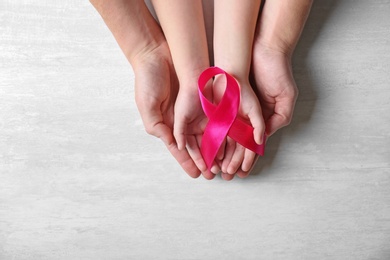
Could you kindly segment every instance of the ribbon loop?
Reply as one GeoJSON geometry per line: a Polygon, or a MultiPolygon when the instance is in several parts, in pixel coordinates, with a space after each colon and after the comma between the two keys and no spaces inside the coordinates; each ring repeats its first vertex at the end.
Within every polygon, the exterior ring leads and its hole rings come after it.
{"type": "Polygon", "coordinates": [[[206,126],[202,139],[201,148],[201,152],[208,168],[210,169],[220,147],[227,135],[228,136],[245,147],[260,155],[264,155],[264,141],[262,145],[258,145],[254,140],[253,132],[254,128],[246,123],[237,116],[240,103],[240,88],[235,78],[218,67],[211,67],[203,71],[198,80],[198,88],[201,104],[204,112],[209,120],[206,126]],[[226,88],[222,98],[218,105],[215,105],[206,98],[203,93],[207,83],[211,79],[218,74],[224,74],[226,78],[226,88]]]}

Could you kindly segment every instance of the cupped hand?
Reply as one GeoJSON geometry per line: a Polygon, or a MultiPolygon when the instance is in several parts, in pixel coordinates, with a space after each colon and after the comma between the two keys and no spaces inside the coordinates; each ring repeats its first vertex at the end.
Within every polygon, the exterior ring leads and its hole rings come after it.
{"type": "Polygon", "coordinates": [[[182,82],[175,104],[174,129],[174,135],[180,150],[186,149],[198,168],[206,179],[213,179],[215,176],[207,167],[200,150],[202,136],[208,120],[202,109],[197,88],[197,78],[192,79],[185,82],[182,82]]]}
{"type": "Polygon", "coordinates": [[[252,74],[256,87],[254,88],[258,95],[264,116],[266,127],[266,135],[270,136],[276,132],[279,129],[289,124],[291,121],[295,104],[298,94],[298,90],[293,76],[291,64],[291,55],[280,50],[262,44],[258,41],[255,41],[254,45],[252,61],[252,74]]]}
{"type": "Polygon", "coordinates": [[[173,136],[174,107],[175,101],[178,91],[178,83],[168,46],[166,42],[149,51],[143,52],[136,57],[134,62],[132,63],[135,75],[135,100],[143,122],[145,129],[148,133],[161,139],[168,149],[188,175],[195,178],[199,177],[200,171],[192,159],[189,153],[186,149],[178,149],[177,145],[173,136]]]}
{"type": "MultiPolygon", "coordinates": [[[[235,174],[242,178],[247,177],[256,159],[256,154],[243,146],[228,136],[225,143],[222,146],[217,156],[217,157],[221,166],[222,178],[227,179],[233,178],[235,174]]],[[[258,100],[250,85],[248,80],[244,79],[238,79],[240,86],[241,94],[239,111],[238,112],[238,116],[249,124],[251,124],[254,129],[254,136],[256,143],[260,144],[264,141],[263,137],[265,129],[261,108],[258,100]]],[[[222,97],[225,90],[226,82],[222,76],[217,76],[214,82],[214,95],[215,101],[217,104],[222,97]]]]}

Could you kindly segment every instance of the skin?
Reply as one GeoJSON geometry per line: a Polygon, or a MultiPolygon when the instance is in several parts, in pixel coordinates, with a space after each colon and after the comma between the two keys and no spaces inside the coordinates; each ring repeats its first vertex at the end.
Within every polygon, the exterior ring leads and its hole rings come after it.
{"type": "MultiPolygon", "coordinates": [[[[292,71],[291,60],[292,56],[305,24],[311,8],[313,0],[274,0],[265,2],[257,24],[253,47],[251,75],[254,81],[255,91],[260,101],[261,106],[266,126],[266,136],[269,137],[281,128],[290,124],[298,94],[298,89],[294,80],[292,71]]],[[[250,171],[236,173],[242,178],[248,177],[250,171]]]]}
{"type": "Polygon", "coordinates": [[[108,27],[114,36],[118,44],[132,66],[135,74],[135,90],[137,106],[142,118],[145,128],[148,133],[161,139],[168,149],[188,175],[194,178],[199,177],[200,171],[192,159],[186,149],[178,149],[177,145],[173,136],[174,106],[178,90],[178,83],[171,56],[166,40],[159,26],[150,13],[143,1],[133,0],[113,0],[109,1],[99,0],[91,0],[92,4],[100,14],[108,27]]]}
{"type": "MultiPolygon", "coordinates": [[[[215,0],[214,19],[214,57],[215,65],[223,69],[236,78],[239,83],[241,90],[241,102],[239,110],[239,116],[247,120],[254,128],[254,138],[257,143],[261,145],[265,128],[260,105],[258,100],[249,82],[249,77],[255,28],[261,1],[247,0],[242,1],[230,0],[215,0]],[[225,14],[232,14],[228,16],[225,14]]],[[[245,148],[228,137],[226,143],[224,153],[220,154],[222,175],[225,179],[230,178],[239,171],[243,175],[250,170],[254,162],[255,157],[255,153],[245,148]]],[[[221,97],[224,91],[223,80],[219,77],[215,77],[214,86],[216,92],[214,96],[217,99],[221,97]]]]}
{"type": "Polygon", "coordinates": [[[170,48],[173,62],[179,82],[179,92],[176,101],[174,112],[174,135],[177,143],[180,150],[187,149],[191,157],[206,179],[211,179],[216,176],[208,170],[200,151],[200,144],[202,135],[207,122],[207,118],[204,114],[201,105],[198,94],[197,80],[202,71],[210,66],[209,59],[205,26],[201,0],[181,1],[183,0],[156,0],[152,1],[168,44],[170,48]]]}
{"type": "Polygon", "coordinates": [[[291,60],[294,50],[302,32],[312,4],[313,0],[274,0],[265,2],[261,16],[258,22],[253,48],[252,65],[252,74],[256,84],[256,89],[262,108],[266,125],[266,135],[271,136],[279,129],[289,124],[291,121],[298,91],[292,72],[291,60]]]}
{"type": "MultiPolygon", "coordinates": [[[[90,0],[105,22],[132,66],[136,77],[135,89],[137,105],[147,132],[163,140],[168,149],[187,173],[192,177],[196,178],[200,175],[199,162],[195,163],[192,158],[194,154],[191,147],[199,145],[199,132],[190,133],[193,137],[190,149],[177,146],[173,135],[174,109],[179,89],[179,83],[173,63],[170,50],[161,29],[147,9],[143,1],[133,0],[114,0],[110,1],[98,0],[90,0]]],[[[312,0],[274,0],[265,2],[262,12],[258,21],[253,43],[251,75],[255,82],[254,87],[260,101],[266,127],[266,135],[270,136],[282,127],[290,123],[298,91],[292,74],[291,63],[291,58],[311,8],[312,0]]],[[[218,171],[226,158],[232,158],[237,151],[236,144],[228,141],[219,154],[220,162],[214,166],[214,172],[218,171]]],[[[245,171],[238,169],[237,175],[242,178],[246,177],[251,170],[245,171]]],[[[222,173],[223,178],[229,180],[233,178],[234,174],[222,173]]],[[[206,173],[206,178],[212,179],[213,177],[210,173],[206,173]]],[[[199,122],[205,122],[200,117],[199,122]]],[[[218,85],[218,79],[214,84],[218,85]]],[[[193,71],[195,75],[198,71],[193,71]]]]}
{"type": "MultiPolygon", "coordinates": [[[[172,0],[167,1],[155,0],[153,4],[170,48],[174,65],[179,79],[180,88],[175,107],[174,134],[180,150],[186,145],[191,157],[207,179],[212,177],[207,170],[200,153],[199,145],[207,119],[203,113],[198,96],[196,83],[198,77],[203,70],[209,66],[209,58],[207,50],[207,43],[202,6],[201,0],[192,1],[172,0]]],[[[233,0],[215,1],[214,40],[215,46],[225,46],[214,50],[215,65],[226,69],[241,81],[243,103],[240,107],[240,114],[254,125],[255,139],[260,145],[264,130],[264,124],[259,103],[249,83],[249,75],[253,38],[260,5],[260,1],[247,1],[241,4],[233,0]],[[235,15],[227,18],[226,13],[234,13],[235,15]]],[[[223,157],[219,165],[214,165],[212,170],[215,174],[221,169],[217,166],[222,165],[222,177],[227,180],[232,178],[226,174],[234,175],[242,163],[242,170],[249,171],[255,157],[254,153],[246,149],[229,138],[227,138],[226,152],[222,147],[219,158],[223,157]]],[[[222,93],[215,92],[217,99],[222,93]]]]}

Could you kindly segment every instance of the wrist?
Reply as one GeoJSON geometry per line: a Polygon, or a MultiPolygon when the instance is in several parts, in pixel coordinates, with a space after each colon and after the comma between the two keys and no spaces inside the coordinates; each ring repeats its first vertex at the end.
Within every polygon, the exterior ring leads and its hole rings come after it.
{"type": "Polygon", "coordinates": [[[253,51],[256,52],[271,53],[277,55],[285,56],[291,58],[293,54],[295,47],[295,45],[289,44],[279,37],[275,35],[274,36],[268,37],[259,37],[261,38],[255,40],[254,43],[253,51]]]}
{"type": "Polygon", "coordinates": [[[99,13],[115,38],[122,51],[130,63],[138,59],[136,56],[143,56],[157,48],[160,44],[166,40],[162,33],[161,29],[151,14],[143,1],[133,0],[114,0],[110,1],[100,0],[90,0],[90,1],[99,13]]]}
{"type": "Polygon", "coordinates": [[[246,46],[242,44],[234,46],[227,48],[221,44],[222,45],[218,49],[214,50],[215,54],[214,55],[214,62],[215,66],[219,67],[237,79],[244,79],[248,77],[250,69],[251,58],[252,54],[252,45],[246,46]]]}
{"type": "Polygon", "coordinates": [[[169,49],[166,42],[142,42],[144,43],[136,48],[130,48],[126,50],[122,49],[126,57],[133,68],[137,68],[137,67],[146,63],[148,63],[155,60],[159,58],[164,58],[168,57],[170,60],[170,56],[169,49]]]}
{"type": "Polygon", "coordinates": [[[228,73],[237,78],[243,78],[249,76],[250,67],[252,52],[252,44],[248,46],[243,44],[240,44],[226,48],[222,43],[220,46],[214,50],[214,62],[215,66],[219,67],[228,73]]]}
{"type": "Polygon", "coordinates": [[[180,84],[180,88],[184,89],[184,90],[197,93],[197,82],[198,84],[199,77],[203,71],[209,67],[209,64],[205,64],[201,65],[188,67],[175,68],[176,70],[178,79],[180,84]]]}
{"type": "Polygon", "coordinates": [[[130,63],[134,70],[135,71],[145,66],[149,66],[151,64],[160,64],[164,62],[169,63],[172,65],[172,60],[170,55],[169,48],[166,42],[160,42],[162,43],[150,44],[146,45],[139,49],[137,53],[133,52],[133,54],[130,59],[128,55],[127,57],[130,63]]]}
{"type": "Polygon", "coordinates": [[[260,40],[254,42],[253,51],[253,56],[257,56],[259,58],[263,58],[272,57],[273,59],[277,59],[286,60],[290,62],[291,62],[292,56],[295,48],[284,45],[276,44],[266,41],[260,41],[260,40]]]}
{"type": "Polygon", "coordinates": [[[169,52],[169,48],[167,44],[164,36],[160,28],[157,24],[152,24],[156,22],[154,20],[144,27],[149,27],[143,31],[133,32],[129,32],[120,40],[121,36],[117,37],[117,41],[127,59],[132,65],[139,60],[142,60],[143,57],[147,57],[161,52],[165,53],[169,52]],[[133,34],[137,36],[135,37],[129,36],[133,34]]]}
{"type": "Polygon", "coordinates": [[[313,0],[289,0],[287,1],[273,1],[265,4],[257,26],[254,43],[275,51],[283,53],[291,57],[299,39],[310,10],[313,0]]]}
{"type": "MultiPolygon", "coordinates": [[[[248,69],[243,69],[244,66],[236,67],[237,64],[232,64],[231,62],[229,63],[216,63],[215,66],[220,68],[230,75],[234,77],[241,87],[241,85],[248,85],[249,83],[249,67],[248,65],[248,69]]],[[[223,78],[226,76],[222,75],[219,75],[215,76],[215,79],[223,78]]]]}

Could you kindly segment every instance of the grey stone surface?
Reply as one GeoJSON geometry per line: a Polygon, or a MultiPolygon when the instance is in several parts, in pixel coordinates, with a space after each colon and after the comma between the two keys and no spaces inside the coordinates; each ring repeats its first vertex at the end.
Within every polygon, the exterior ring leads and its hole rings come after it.
{"type": "Polygon", "coordinates": [[[105,25],[88,1],[63,1],[1,0],[0,5],[0,259],[293,259],[390,259],[390,1],[339,0],[315,1],[310,17],[294,57],[294,72],[300,92],[292,124],[272,137],[266,149],[266,156],[262,158],[249,178],[226,182],[219,178],[212,181],[189,178],[176,163],[160,141],[146,134],[135,106],[133,88],[134,78],[131,68],[105,25]]]}

